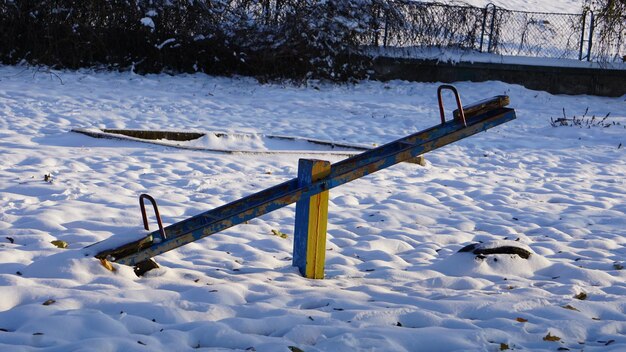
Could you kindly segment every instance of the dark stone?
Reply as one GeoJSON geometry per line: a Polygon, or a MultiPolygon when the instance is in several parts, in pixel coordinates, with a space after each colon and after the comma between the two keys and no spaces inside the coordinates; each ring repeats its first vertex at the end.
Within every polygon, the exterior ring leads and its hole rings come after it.
{"type": "Polygon", "coordinates": [[[473,243],[462,248],[457,252],[470,252],[477,255],[477,257],[483,259],[486,255],[495,254],[504,254],[517,255],[524,259],[528,259],[532,253],[527,250],[519,247],[511,246],[504,246],[493,248],[482,248],[481,243],[473,243]]]}
{"type": "Polygon", "coordinates": [[[519,256],[524,259],[528,259],[531,254],[528,250],[519,247],[509,246],[503,246],[501,247],[484,249],[486,248],[478,248],[472,253],[477,254],[481,254],[485,255],[494,254],[509,254],[513,255],[515,254],[519,256]]]}
{"type": "Polygon", "coordinates": [[[479,243],[474,243],[476,244],[471,244],[464,247],[459,250],[458,252],[471,252],[476,249],[476,247],[480,245],[479,243]]]}
{"type": "Polygon", "coordinates": [[[148,259],[141,262],[140,262],[135,265],[134,270],[135,274],[139,277],[143,276],[145,273],[153,269],[159,268],[159,265],[152,259],[148,259]]]}

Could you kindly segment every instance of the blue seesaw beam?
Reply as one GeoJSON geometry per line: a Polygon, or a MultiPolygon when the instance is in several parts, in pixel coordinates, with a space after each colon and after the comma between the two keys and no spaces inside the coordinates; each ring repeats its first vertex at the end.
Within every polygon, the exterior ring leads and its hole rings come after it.
{"type": "MultiPolygon", "coordinates": [[[[397,140],[331,165],[327,175],[310,181],[304,181],[299,177],[187,219],[150,233],[142,239],[113,249],[102,251],[96,255],[103,263],[112,262],[136,267],[158,255],[232,227],[296,202],[302,199],[307,201],[312,197],[346,183],[416,157],[428,152],[510,121],[516,118],[514,109],[504,107],[508,102],[508,97],[500,96],[471,105],[462,109],[457,93],[457,102],[459,107],[453,120],[445,121],[442,112],[442,123],[438,125],[397,140]],[[462,110],[466,111],[464,119],[462,110]]],[[[294,258],[294,264],[303,269],[294,258]]],[[[439,92],[441,112],[443,111],[439,92]]]]}

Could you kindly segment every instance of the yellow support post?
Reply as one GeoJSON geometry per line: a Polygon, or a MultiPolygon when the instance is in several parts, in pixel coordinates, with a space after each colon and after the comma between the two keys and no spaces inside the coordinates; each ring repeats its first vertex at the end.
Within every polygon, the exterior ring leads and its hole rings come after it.
{"type": "MultiPolygon", "coordinates": [[[[327,190],[310,197],[303,197],[296,204],[296,214],[294,232],[294,246],[293,265],[298,267],[303,276],[313,279],[323,279],[325,260],[329,191],[327,190]]],[[[300,159],[298,170],[298,182],[301,187],[311,184],[329,175],[331,165],[329,161],[300,159]]]]}

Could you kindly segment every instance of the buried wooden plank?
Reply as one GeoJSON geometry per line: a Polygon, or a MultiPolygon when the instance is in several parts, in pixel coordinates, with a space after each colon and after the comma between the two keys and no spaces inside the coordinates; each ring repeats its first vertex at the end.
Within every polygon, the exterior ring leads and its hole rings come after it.
{"type": "Polygon", "coordinates": [[[238,133],[210,132],[205,133],[195,132],[157,131],[129,130],[95,129],[74,128],[71,132],[83,134],[95,138],[125,140],[158,145],[180,149],[211,152],[229,154],[275,154],[298,155],[325,155],[352,156],[361,152],[372,149],[364,145],[333,142],[299,137],[238,133]],[[257,150],[235,149],[222,149],[181,144],[176,142],[192,141],[210,134],[218,138],[247,136],[252,137],[310,143],[310,144],[327,146],[330,150],[257,150]],[[157,137],[170,137],[173,139],[161,138],[157,137]],[[193,137],[198,137],[194,139],[184,140],[193,137]],[[124,130],[124,134],[119,132],[124,130]]]}
{"type": "Polygon", "coordinates": [[[173,141],[190,141],[198,139],[205,136],[205,133],[191,132],[162,131],[156,130],[146,130],[112,129],[102,129],[103,132],[108,133],[115,134],[119,134],[136,138],[141,139],[154,140],[158,140],[163,139],[173,141]]]}
{"type": "MultiPolygon", "coordinates": [[[[330,155],[350,157],[374,148],[359,144],[342,143],[292,136],[269,135],[246,133],[206,132],[207,133],[193,132],[163,131],[137,130],[109,129],[89,129],[77,128],[71,130],[71,132],[83,134],[95,138],[99,138],[123,140],[127,140],[164,146],[180,149],[230,154],[276,154],[299,155],[330,155]],[[173,142],[193,141],[207,135],[211,134],[219,138],[223,138],[233,136],[254,136],[276,140],[283,140],[297,142],[304,142],[316,145],[328,146],[332,150],[265,150],[221,149],[184,145],[178,144],[173,142]],[[333,150],[336,148],[342,148],[347,150],[333,150]]],[[[421,155],[405,162],[426,166],[425,157],[421,155]]]]}

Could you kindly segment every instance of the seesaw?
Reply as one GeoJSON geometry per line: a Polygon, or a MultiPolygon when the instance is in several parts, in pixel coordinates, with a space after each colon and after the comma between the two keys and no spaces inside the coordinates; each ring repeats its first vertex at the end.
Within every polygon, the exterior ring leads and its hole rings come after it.
{"type": "Polygon", "coordinates": [[[331,165],[328,161],[304,159],[299,160],[297,178],[288,181],[165,227],[163,226],[156,202],[151,196],[144,194],[140,195],[140,206],[145,229],[149,229],[144,203],[147,199],[153,206],[159,229],[138,240],[113,248],[101,251],[94,256],[106,267],[113,271],[112,263],[133,266],[138,277],[158,266],[152,258],[158,255],[232,227],[296,202],[293,255],[293,265],[298,267],[302,275],[308,278],[323,279],[324,269],[329,190],[336,187],[402,162],[411,160],[425,153],[510,121],[516,118],[514,109],[508,108],[509,96],[501,95],[463,107],[458,92],[452,85],[441,85],[437,91],[441,123],[435,126],[335,163],[331,165]],[[458,108],[453,113],[453,119],[446,121],[442,96],[442,90],[452,90],[458,108]]]}

